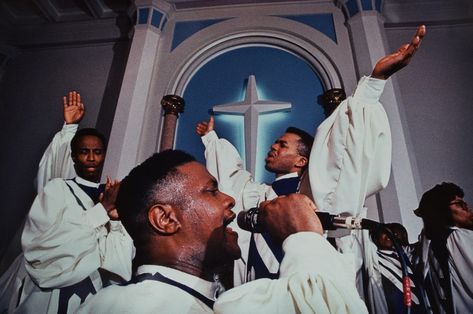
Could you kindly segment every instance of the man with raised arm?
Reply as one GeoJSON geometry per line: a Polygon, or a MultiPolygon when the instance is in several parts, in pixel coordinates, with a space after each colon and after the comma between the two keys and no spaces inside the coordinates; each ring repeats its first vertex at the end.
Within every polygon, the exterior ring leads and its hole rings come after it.
{"type": "Polygon", "coordinates": [[[77,92],[69,92],[69,100],[64,96],[64,112],[65,124],[60,132],[56,134],[41,160],[38,175],[38,194],[28,214],[21,239],[24,258],[20,257],[19,262],[24,263],[27,274],[22,276],[20,268],[17,276],[21,276],[21,287],[13,297],[14,302],[10,302],[9,311],[33,313],[65,313],[74,312],[87,297],[112,282],[128,280],[131,275],[131,263],[134,249],[131,239],[119,220],[115,208],[115,201],[120,183],[107,177],[106,185],[99,185],[106,151],[106,138],[95,129],[88,128],[77,131],[77,124],[83,117],[84,107],[77,92]]]}
{"type": "MultiPolygon", "coordinates": [[[[328,118],[319,126],[311,150],[310,157],[299,150],[300,142],[296,137],[291,141],[281,141],[287,133],[272,145],[265,160],[267,169],[275,173],[276,178],[295,172],[303,167],[308,166],[308,173],[313,197],[318,208],[333,214],[346,214],[352,216],[362,216],[366,215],[363,205],[366,197],[375,193],[386,186],[389,180],[391,164],[391,136],[387,116],[379,100],[387,78],[408,64],[418,48],[425,33],[425,26],[419,26],[410,43],[401,46],[398,51],[383,58],[377,62],[370,76],[361,78],[353,95],[342,102],[328,118]]],[[[199,123],[196,129],[204,144],[207,168],[211,174],[215,176],[223,190],[230,193],[235,197],[238,210],[247,209],[258,206],[261,201],[274,198],[278,193],[272,186],[254,182],[252,174],[243,169],[243,163],[235,147],[224,139],[219,139],[214,130],[213,118],[208,122],[199,123]]],[[[246,263],[237,262],[235,272],[235,284],[262,277],[274,278],[278,276],[279,266],[282,256],[276,246],[271,244],[268,237],[241,232],[240,244],[246,263]]],[[[350,251],[355,242],[351,236],[340,242],[344,251],[350,251]]]]}
{"type": "Polygon", "coordinates": [[[55,178],[59,178],[70,179],[76,176],[74,168],[74,164],[71,158],[71,141],[78,129],[78,125],[84,116],[85,112],[84,104],[81,101],[80,93],[74,91],[70,91],[67,96],[63,96],[63,104],[64,124],[61,130],[55,134],[51,142],[44,153],[39,164],[36,180],[38,193],[42,190],[46,183],[55,178]]]}

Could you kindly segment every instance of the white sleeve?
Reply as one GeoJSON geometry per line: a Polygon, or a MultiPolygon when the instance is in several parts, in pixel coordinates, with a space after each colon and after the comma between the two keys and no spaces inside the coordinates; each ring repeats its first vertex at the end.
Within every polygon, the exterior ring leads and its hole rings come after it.
{"type": "Polygon", "coordinates": [[[450,253],[449,264],[451,278],[453,301],[454,301],[455,313],[469,313],[473,307],[473,277],[471,274],[473,267],[473,253],[472,249],[473,241],[473,231],[462,228],[455,228],[447,239],[447,247],[450,253]]]}
{"type": "Polygon", "coordinates": [[[71,155],[70,143],[78,128],[78,124],[64,124],[61,130],[55,134],[51,142],[44,153],[39,164],[37,176],[35,181],[37,189],[37,193],[41,192],[46,184],[51,180],[55,178],[71,179],[76,176],[71,155]]]}
{"type": "MultiPolygon", "coordinates": [[[[257,206],[262,201],[273,194],[271,187],[267,185],[254,182],[252,175],[243,168],[243,162],[236,148],[229,142],[225,139],[219,139],[215,131],[212,131],[201,138],[205,148],[206,168],[217,180],[221,191],[234,197],[236,204],[233,210],[236,213],[242,210],[257,206]]],[[[251,233],[240,229],[235,220],[231,227],[239,234],[238,243],[241,249],[243,260],[247,260],[251,233]]],[[[246,281],[246,263],[241,260],[235,261],[234,284],[239,285],[246,281]]]]}
{"type": "Polygon", "coordinates": [[[366,197],[377,192],[386,186],[389,180],[391,165],[391,152],[392,148],[390,128],[386,113],[379,101],[386,81],[364,76],[359,82],[354,95],[345,100],[319,127],[316,134],[309,161],[309,177],[313,195],[318,209],[336,214],[345,213],[354,216],[359,216],[366,197]]]}
{"type": "Polygon", "coordinates": [[[119,275],[126,280],[131,276],[131,265],[133,245],[131,239],[122,226],[111,225],[109,232],[106,226],[110,221],[103,206],[99,203],[85,210],[80,206],[62,179],[56,179],[49,182],[41,193],[36,197],[26,221],[21,240],[26,262],[26,269],[34,281],[42,288],[56,288],[72,285],[82,280],[99,268],[104,268],[119,275]]]}
{"type": "Polygon", "coordinates": [[[351,267],[346,264],[343,258],[321,235],[310,232],[301,232],[287,238],[282,245],[285,252],[280,271],[280,278],[276,280],[262,279],[256,280],[230,290],[219,297],[214,307],[215,313],[367,313],[366,306],[358,294],[355,284],[355,276],[351,267]]]}
{"type": "Polygon", "coordinates": [[[244,187],[248,181],[252,180],[252,175],[243,168],[243,162],[236,148],[229,142],[225,139],[218,138],[218,137],[214,130],[201,137],[201,139],[205,147],[206,168],[216,179],[224,192],[231,192],[236,197],[240,196],[244,187]]]}

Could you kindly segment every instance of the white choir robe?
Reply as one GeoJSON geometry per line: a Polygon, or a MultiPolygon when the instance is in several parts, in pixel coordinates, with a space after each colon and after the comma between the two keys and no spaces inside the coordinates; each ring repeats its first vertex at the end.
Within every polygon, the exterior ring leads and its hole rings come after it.
{"type": "MultiPolygon", "coordinates": [[[[281,276],[278,280],[259,279],[229,290],[218,297],[214,306],[215,313],[324,313],[367,313],[367,309],[357,293],[350,269],[341,256],[321,235],[310,232],[301,232],[290,236],[282,243],[285,254],[281,267],[281,276]]],[[[80,308],[79,313],[212,313],[201,301],[179,288],[157,281],[147,280],[136,284],[107,287],[88,299],[80,308]]],[[[210,298],[215,297],[215,285],[193,276],[166,267],[146,265],[138,269],[138,273],[158,271],[165,276],[188,286],[210,298]]]]}
{"type": "MultiPolygon", "coordinates": [[[[44,313],[56,313],[58,304],[59,292],[58,288],[70,286],[90,277],[95,290],[102,289],[103,282],[98,270],[102,269],[114,274],[115,279],[129,280],[131,276],[131,263],[134,252],[133,242],[120,221],[111,221],[101,203],[95,205],[88,195],[76,184],[71,180],[66,181],[74,191],[75,197],[71,192],[63,179],[52,179],[45,187],[35,200],[28,216],[22,236],[22,244],[28,276],[25,277],[27,290],[23,289],[19,301],[19,305],[16,311],[21,313],[32,311],[44,313]],[[82,202],[87,211],[80,206],[75,196],[82,202]]],[[[74,295],[69,301],[69,310],[74,311],[80,305],[80,300],[74,295]]],[[[92,183],[79,178],[75,178],[79,183],[88,185],[92,183]]]]}
{"type": "Polygon", "coordinates": [[[64,124],[61,130],[55,134],[51,142],[46,149],[40,161],[35,182],[37,189],[37,193],[40,193],[46,184],[51,180],[55,178],[71,179],[77,176],[76,174],[71,156],[71,150],[70,143],[78,128],[78,124],[64,124]]]}
{"type": "MultiPolygon", "coordinates": [[[[39,166],[36,181],[38,193],[27,220],[22,238],[24,252],[19,256],[0,279],[0,310],[22,313],[33,311],[35,312],[56,313],[59,290],[42,288],[63,287],[81,280],[89,275],[96,289],[100,289],[103,283],[97,271],[99,267],[108,270],[127,281],[131,275],[131,263],[134,253],[133,242],[119,221],[110,221],[102,204],[94,205],[92,200],[74,183],[69,181],[75,193],[88,210],[84,212],[62,179],[76,177],[72,161],[70,143],[78,128],[76,124],[64,124],[61,130],[56,134],[42,156],[39,166]],[[47,192],[43,191],[48,184],[47,192]]],[[[77,177],[78,182],[90,186],[98,185],[77,177]]],[[[79,306],[77,300],[72,300],[72,308],[79,306]]]]}
{"type": "MultiPolygon", "coordinates": [[[[313,196],[319,210],[335,214],[344,213],[354,216],[365,216],[367,211],[363,207],[365,197],[378,191],[387,185],[391,166],[391,134],[386,114],[379,100],[386,81],[364,76],[360,81],[353,96],[342,102],[334,112],[319,127],[316,134],[309,162],[309,176],[313,196]]],[[[213,130],[201,138],[205,148],[206,166],[210,173],[218,180],[220,190],[236,198],[235,212],[258,206],[261,201],[277,197],[270,185],[255,183],[251,173],[243,169],[243,162],[236,148],[225,139],[219,139],[213,130]]],[[[360,269],[362,262],[362,248],[359,241],[353,237],[344,237],[337,242],[355,269],[360,269]]],[[[250,233],[242,230],[235,223],[232,227],[239,233],[239,242],[243,258],[247,259],[250,237],[250,233]]],[[[240,260],[235,263],[235,272],[234,281],[236,285],[246,282],[248,270],[244,261],[240,260]]],[[[270,254],[266,254],[268,260],[264,263],[275,264],[275,258],[270,254]]],[[[359,238],[368,241],[369,235],[360,233],[359,238]]]]}
{"type": "MultiPolygon", "coordinates": [[[[451,227],[452,233],[448,236],[446,245],[449,253],[449,258],[448,262],[450,274],[450,281],[452,293],[454,309],[455,313],[473,313],[473,252],[472,248],[473,244],[473,231],[463,228],[451,227]]],[[[430,241],[422,232],[420,238],[421,252],[422,256],[419,256],[419,262],[423,263],[424,279],[433,266],[429,252],[430,250],[430,241]]],[[[438,286],[432,288],[437,292],[435,296],[429,295],[429,301],[432,303],[437,303],[437,308],[442,308],[437,300],[439,291],[438,286]]]]}

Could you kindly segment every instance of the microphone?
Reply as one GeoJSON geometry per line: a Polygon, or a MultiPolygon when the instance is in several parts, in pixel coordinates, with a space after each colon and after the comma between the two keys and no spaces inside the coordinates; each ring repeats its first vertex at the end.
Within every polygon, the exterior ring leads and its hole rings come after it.
{"type": "MultiPolygon", "coordinates": [[[[375,221],[358,217],[347,216],[345,217],[324,212],[315,211],[315,212],[319,219],[324,230],[349,229],[353,229],[357,230],[364,229],[374,229],[380,226],[381,224],[375,221]]],[[[265,231],[259,219],[259,208],[255,207],[246,211],[242,211],[238,214],[237,219],[238,226],[242,229],[248,231],[255,233],[260,233],[265,231]]]]}

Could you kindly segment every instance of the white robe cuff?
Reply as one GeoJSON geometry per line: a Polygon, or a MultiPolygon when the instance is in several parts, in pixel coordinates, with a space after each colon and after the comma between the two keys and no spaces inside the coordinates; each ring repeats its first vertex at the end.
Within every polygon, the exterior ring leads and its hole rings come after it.
{"type": "Polygon", "coordinates": [[[375,104],[379,102],[379,99],[384,89],[385,83],[386,85],[386,80],[376,79],[376,78],[364,76],[360,80],[353,97],[359,100],[360,102],[370,104],[375,104]]]}
{"type": "Polygon", "coordinates": [[[210,143],[219,139],[218,136],[215,131],[212,130],[205,135],[201,137],[201,139],[204,145],[206,146],[210,143]]]}

